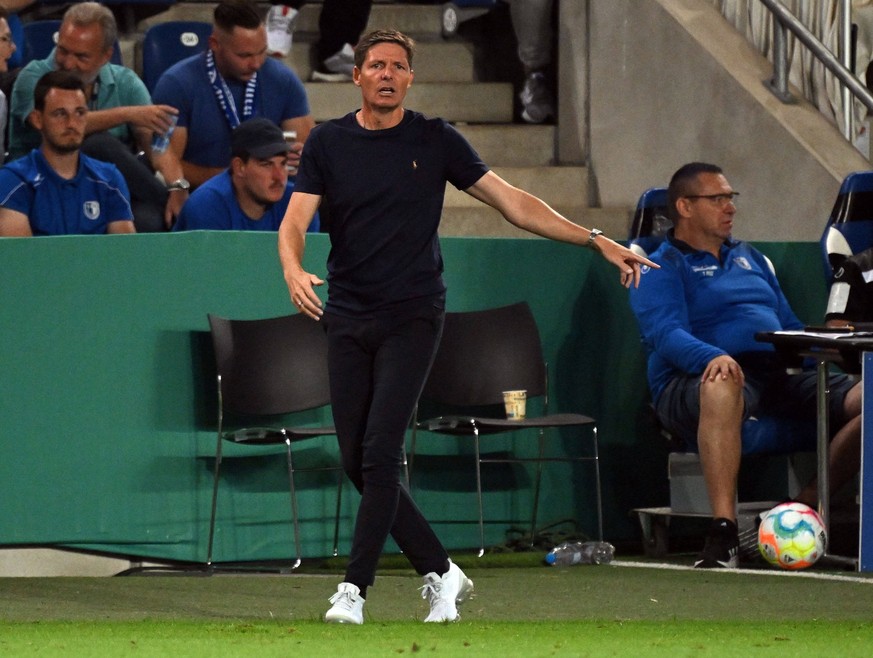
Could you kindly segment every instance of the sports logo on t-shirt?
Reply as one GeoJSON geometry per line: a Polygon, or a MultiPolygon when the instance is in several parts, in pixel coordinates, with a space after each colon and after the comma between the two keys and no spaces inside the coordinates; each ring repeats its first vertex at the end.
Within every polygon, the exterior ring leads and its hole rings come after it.
{"type": "Polygon", "coordinates": [[[99,217],[100,213],[100,205],[98,201],[86,201],[83,205],[83,211],[87,219],[91,220],[95,220],[99,217]]]}
{"type": "Polygon", "coordinates": [[[751,270],[752,266],[746,258],[742,256],[737,256],[739,257],[734,258],[734,262],[740,267],[747,270],[751,270]]]}

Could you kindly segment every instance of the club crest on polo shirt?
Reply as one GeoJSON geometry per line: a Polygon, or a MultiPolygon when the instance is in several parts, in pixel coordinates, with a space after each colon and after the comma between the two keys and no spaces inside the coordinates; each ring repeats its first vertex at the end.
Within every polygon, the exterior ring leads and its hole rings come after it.
{"type": "Polygon", "coordinates": [[[734,262],[740,267],[747,270],[751,270],[752,266],[746,258],[742,256],[737,256],[739,257],[734,258],[734,262]]]}
{"type": "Polygon", "coordinates": [[[83,211],[86,218],[90,220],[95,220],[99,217],[100,213],[100,205],[98,201],[86,201],[83,205],[83,211]]]}

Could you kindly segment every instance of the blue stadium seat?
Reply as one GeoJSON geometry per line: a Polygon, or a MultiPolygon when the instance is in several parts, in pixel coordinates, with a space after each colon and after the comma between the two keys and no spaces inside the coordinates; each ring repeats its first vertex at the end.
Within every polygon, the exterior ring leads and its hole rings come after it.
{"type": "Polygon", "coordinates": [[[142,76],[147,88],[151,92],[163,72],[177,62],[205,50],[213,27],[209,22],[191,21],[168,21],[150,27],[145,34],[142,46],[142,76]]]}
{"type": "Polygon", "coordinates": [[[652,253],[663,240],[672,223],[668,216],[668,202],[667,187],[654,187],[645,191],[638,200],[628,237],[628,245],[634,252],[644,256],[652,253]]]}
{"type": "Polygon", "coordinates": [[[820,241],[826,280],[830,286],[834,272],[845,258],[873,246],[873,171],[863,171],[849,174],[843,181],[820,241]]]}
{"type": "Polygon", "coordinates": [[[448,38],[454,36],[457,32],[460,23],[484,14],[497,5],[497,0],[453,0],[443,4],[442,8],[441,23],[442,36],[448,38]]]}
{"type": "MultiPolygon", "coordinates": [[[[40,20],[28,22],[23,24],[24,43],[23,64],[48,57],[57,42],[57,33],[61,24],[61,20],[40,20]]],[[[116,39],[112,55],[111,62],[119,65],[123,64],[118,40],[116,39]]]]}

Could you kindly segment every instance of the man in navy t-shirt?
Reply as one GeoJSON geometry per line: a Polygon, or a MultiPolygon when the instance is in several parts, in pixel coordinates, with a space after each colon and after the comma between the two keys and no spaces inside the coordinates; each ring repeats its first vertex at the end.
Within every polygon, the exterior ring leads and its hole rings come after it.
{"type": "Polygon", "coordinates": [[[326,324],[332,409],[345,472],[361,494],[348,568],[324,619],[329,622],[362,624],[363,607],[386,538],[390,534],[424,580],[423,593],[431,605],[426,623],[458,620],[456,605],[471,594],[473,583],[452,560],[400,481],[404,435],[429,370],[442,329],[445,301],[442,260],[437,234],[447,182],[500,211],[512,224],[542,236],[593,248],[620,269],[625,286],[639,279],[641,264],[654,265],[592,229],[583,228],[558,214],[541,200],[509,184],[488,169],[464,137],[447,123],[404,108],[402,103],[413,80],[413,40],[401,33],[389,29],[364,35],[356,48],[353,81],[361,89],[362,109],[314,128],[303,151],[294,193],[279,231],[279,251],[291,299],[300,311],[326,324]],[[313,288],[323,281],[302,268],[306,228],[322,201],[329,212],[331,249],[328,261],[329,296],[325,313],[313,288]]]}
{"type": "Polygon", "coordinates": [[[85,133],[88,110],[82,80],[77,76],[67,71],[54,71],[44,75],[37,83],[34,92],[34,107],[30,119],[41,135],[42,142],[39,148],[0,169],[0,236],[123,233],[135,233],[127,185],[115,165],[91,159],[80,152],[85,133]]]}

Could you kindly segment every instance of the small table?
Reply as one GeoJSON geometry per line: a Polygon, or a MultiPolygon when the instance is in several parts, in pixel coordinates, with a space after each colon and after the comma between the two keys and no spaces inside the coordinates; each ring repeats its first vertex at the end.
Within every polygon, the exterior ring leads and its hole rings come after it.
{"type": "MultiPolygon", "coordinates": [[[[788,355],[814,359],[816,363],[817,385],[817,471],[819,510],[826,527],[830,528],[830,505],[828,463],[829,441],[828,396],[828,372],[830,364],[836,364],[847,373],[854,374],[861,373],[867,358],[862,355],[873,351],[873,332],[835,331],[776,331],[756,333],[755,339],[759,341],[772,343],[778,352],[788,355]]],[[[868,422],[873,423],[873,407],[869,414],[862,413],[866,420],[862,421],[861,494],[861,511],[862,517],[859,559],[828,555],[831,559],[848,562],[862,571],[873,570],[873,549],[870,557],[865,560],[863,556],[865,547],[873,548],[873,527],[865,530],[863,521],[865,508],[870,512],[866,517],[873,519],[873,491],[868,487],[867,496],[870,500],[866,502],[864,494],[864,446],[869,433],[866,426],[868,422]]],[[[873,405],[873,395],[865,395],[863,400],[870,400],[873,405]]],[[[873,478],[873,474],[868,470],[868,476],[873,478]]]]}

